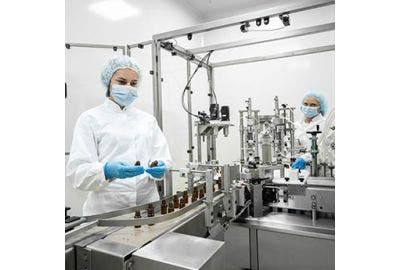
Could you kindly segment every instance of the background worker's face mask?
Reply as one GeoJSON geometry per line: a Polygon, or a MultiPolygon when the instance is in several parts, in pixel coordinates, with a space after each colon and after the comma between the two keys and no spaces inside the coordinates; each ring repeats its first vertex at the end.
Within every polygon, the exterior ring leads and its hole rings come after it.
{"type": "Polygon", "coordinates": [[[312,118],[318,115],[319,113],[319,107],[313,107],[301,105],[301,108],[300,108],[304,115],[308,118],[312,118]]]}
{"type": "Polygon", "coordinates": [[[111,87],[111,91],[110,95],[114,100],[116,102],[120,105],[124,107],[125,107],[131,104],[138,96],[138,92],[136,87],[134,87],[127,85],[123,85],[113,84],[111,87]]]}

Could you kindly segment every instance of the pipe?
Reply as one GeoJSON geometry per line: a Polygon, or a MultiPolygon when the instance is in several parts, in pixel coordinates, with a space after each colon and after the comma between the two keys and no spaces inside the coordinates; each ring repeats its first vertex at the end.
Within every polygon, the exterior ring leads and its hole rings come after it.
{"type": "MultiPolygon", "coordinates": [[[[192,119],[192,115],[190,114],[188,114],[188,138],[189,154],[189,162],[193,162],[193,142],[192,119]]],[[[187,93],[187,98],[188,110],[191,114],[192,112],[191,93],[191,85],[189,82],[188,86],[187,93]]],[[[191,73],[191,65],[189,59],[187,62],[187,79],[188,83],[190,79],[191,73]]]]}

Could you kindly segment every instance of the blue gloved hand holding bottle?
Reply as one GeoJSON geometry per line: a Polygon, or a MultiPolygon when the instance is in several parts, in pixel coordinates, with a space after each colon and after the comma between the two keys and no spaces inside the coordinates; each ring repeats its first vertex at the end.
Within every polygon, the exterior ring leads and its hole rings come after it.
{"type": "Polygon", "coordinates": [[[164,162],[160,160],[156,160],[151,163],[149,168],[148,168],[144,170],[154,178],[158,179],[162,178],[165,174],[167,168],[166,167],[165,162],[164,162]]]}
{"type": "Polygon", "coordinates": [[[126,162],[107,162],[104,166],[104,173],[107,180],[122,179],[134,177],[142,174],[146,171],[145,170],[143,166],[135,166],[130,164],[126,162]]]}

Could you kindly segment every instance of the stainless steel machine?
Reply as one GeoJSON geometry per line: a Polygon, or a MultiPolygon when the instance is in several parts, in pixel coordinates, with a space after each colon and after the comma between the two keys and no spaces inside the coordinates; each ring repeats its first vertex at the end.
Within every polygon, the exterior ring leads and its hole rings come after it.
{"type": "Polygon", "coordinates": [[[159,182],[160,200],[146,205],[141,205],[99,215],[82,217],[66,225],[65,242],[66,270],[139,269],[334,269],[335,224],[335,163],[326,159],[327,153],[334,155],[334,123],[330,121],[327,130],[310,131],[312,161],[304,171],[290,170],[290,164],[298,154],[294,138],[295,131],[293,107],[280,101],[277,96],[272,100],[274,109],[271,114],[263,115],[253,107],[251,97],[245,101],[245,108],[239,111],[239,123],[230,123],[228,106],[220,109],[215,97],[214,80],[214,68],[314,53],[321,53],[334,50],[334,44],[266,56],[214,63],[203,60],[199,54],[265,42],[280,40],[334,30],[334,23],[272,33],[266,37],[219,44],[193,49],[184,49],[168,41],[172,39],[236,25],[240,26],[245,22],[251,23],[265,17],[285,15],[334,4],[334,1],[315,0],[294,3],[155,35],[152,40],[127,46],[127,54],[133,49],[152,45],[154,113],[162,129],[161,48],[186,60],[188,82],[182,96],[186,98],[188,117],[188,162],[186,168],[174,168],[168,171],[164,180],[159,182]],[[203,112],[196,115],[192,112],[190,84],[192,76],[190,63],[195,63],[198,67],[207,69],[209,86],[210,116],[203,112]],[[238,126],[240,134],[238,145],[240,152],[240,161],[223,164],[218,160],[216,138],[222,134],[228,138],[232,126],[238,126]],[[176,174],[187,179],[187,189],[172,194],[172,182],[176,174]],[[325,141],[329,137],[329,148],[320,149],[320,139],[325,141]],[[206,159],[202,155],[202,141],[205,141],[206,159]],[[196,148],[192,140],[197,139],[196,148]],[[197,159],[193,158],[197,150],[197,159]]]}

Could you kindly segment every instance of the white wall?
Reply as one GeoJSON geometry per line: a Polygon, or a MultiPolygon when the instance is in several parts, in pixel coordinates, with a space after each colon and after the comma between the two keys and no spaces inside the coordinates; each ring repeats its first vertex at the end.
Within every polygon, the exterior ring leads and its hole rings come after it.
{"type": "MultiPolygon", "coordinates": [[[[198,23],[196,15],[173,0],[127,1],[140,10],[140,13],[136,16],[115,22],[103,18],[89,11],[89,5],[100,0],[83,1],[79,0],[66,0],[66,42],[112,44],[126,45],[151,39],[153,34],[193,25],[198,23]]],[[[65,50],[66,64],[66,81],[68,85],[68,97],[65,101],[66,114],[65,125],[66,138],[65,149],[69,151],[74,126],[77,118],[82,112],[103,102],[105,94],[105,90],[101,84],[99,79],[101,68],[108,58],[116,53],[109,49],[98,49],[73,48],[65,50]]],[[[151,47],[146,47],[142,50],[133,50],[132,54],[139,62],[142,68],[144,77],[139,98],[136,103],[139,108],[153,114],[152,99],[152,79],[149,73],[151,69],[151,47]]],[[[184,83],[186,76],[182,73],[186,70],[184,61],[176,58],[162,62],[166,71],[164,76],[166,88],[174,88],[184,83]]],[[[71,214],[76,215],[82,215],[82,205],[86,197],[86,192],[77,191],[66,181],[65,188],[66,192],[65,204],[72,207],[71,214]]],[[[182,144],[173,133],[169,138],[172,156],[179,155],[174,144],[182,144]]],[[[170,107],[165,106],[166,110],[172,114],[177,106],[170,107]]],[[[179,43],[186,47],[184,39],[179,43]]],[[[193,43],[198,42],[193,39],[193,43]]]]}
{"type": "MultiPolygon", "coordinates": [[[[281,101],[297,106],[304,92],[309,89],[319,90],[325,94],[332,108],[334,101],[334,51],[319,54],[220,68],[215,71],[215,87],[220,105],[230,105],[231,119],[235,126],[231,128],[229,138],[219,136],[217,145],[218,147],[217,156],[223,163],[239,159],[238,134],[238,110],[244,108],[244,98],[252,97],[256,108],[267,114],[272,113],[273,99],[274,95],[278,95],[281,101]]],[[[67,3],[67,19],[66,40],[70,42],[125,43],[133,43],[150,39],[153,34],[189,26],[198,23],[196,15],[190,11],[179,6],[178,1],[131,1],[142,10],[142,15],[116,23],[101,19],[87,10],[87,2],[75,0],[67,3]]],[[[102,102],[104,98],[104,91],[98,79],[102,64],[113,52],[109,50],[77,49],[66,50],[66,79],[70,90],[69,97],[66,101],[66,149],[69,149],[73,125],[81,112],[102,102]]],[[[163,50],[162,57],[163,97],[163,117],[164,131],[170,146],[171,153],[177,168],[184,167],[187,160],[187,116],[180,104],[181,94],[186,82],[186,62],[178,57],[172,57],[163,50]]],[[[214,53],[210,61],[227,60],[251,56],[268,55],[277,52],[329,44],[334,41],[334,33],[324,33],[311,36],[249,47],[214,53]]],[[[237,26],[223,31],[216,31],[194,36],[190,42],[183,38],[177,40],[179,45],[188,48],[268,34],[268,32],[262,32],[241,34],[237,26]]],[[[141,94],[136,104],[139,108],[152,113],[152,87],[151,76],[147,74],[151,67],[151,51],[149,46],[142,50],[134,50],[133,54],[139,61],[144,71],[144,77],[141,94]]],[[[325,7],[317,10],[291,15],[292,29],[334,21],[334,8],[325,7]]],[[[192,83],[193,97],[193,111],[208,110],[208,85],[205,69],[200,69],[192,83]]],[[[66,204],[73,207],[72,214],[80,214],[82,204],[85,198],[85,193],[74,190],[66,182],[66,204]]],[[[184,185],[184,180],[176,178],[174,190],[180,190],[184,185]]],[[[192,71],[196,68],[192,64],[192,71]]]]}

